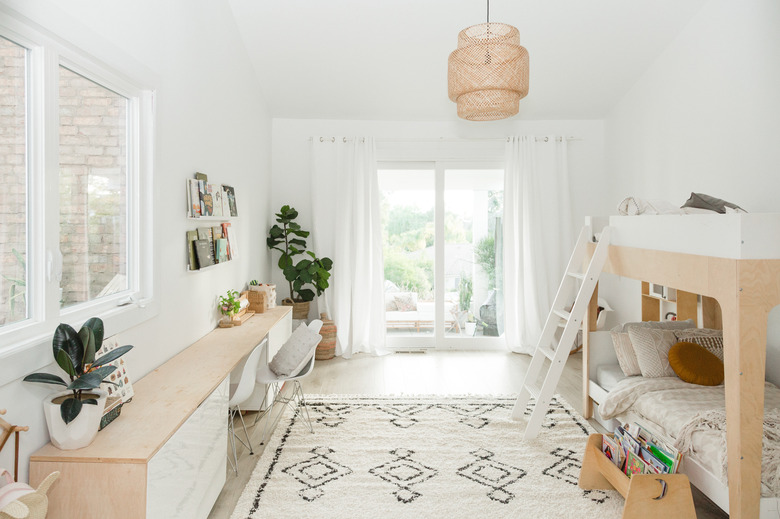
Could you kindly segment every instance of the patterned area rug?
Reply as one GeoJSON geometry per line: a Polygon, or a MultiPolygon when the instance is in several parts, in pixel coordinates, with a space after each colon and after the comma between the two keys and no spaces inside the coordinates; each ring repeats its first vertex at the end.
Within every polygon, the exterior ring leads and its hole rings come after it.
{"type": "Polygon", "coordinates": [[[522,442],[523,423],[509,420],[514,400],[509,397],[406,397],[315,395],[308,398],[314,434],[289,411],[283,416],[239,500],[231,519],[281,517],[310,518],[526,518],[569,517],[606,519],[620,517],[624,501],[617,492],[585,491],[577,487],[581,458],[588,434],[594,432],[588,423],[559,397],[554,399],[538,439],[522,442]]]}

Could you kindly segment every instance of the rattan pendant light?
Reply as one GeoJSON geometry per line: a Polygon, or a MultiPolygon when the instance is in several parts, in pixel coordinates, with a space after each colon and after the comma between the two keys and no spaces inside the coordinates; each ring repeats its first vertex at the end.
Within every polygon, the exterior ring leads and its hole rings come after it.
{"type": "Polygon", "coordinates": [[[511,25],[489,22],[489,0],[487,23],[471,26],[459,32],[457,49],[450,54],[448,62],[448,88],[449,98],[456,103],[458,116],[466,120],[481,121],[504,119],[517,114],[519,110],[519,101],[529,93],[529,55],[527,50],[520,45],[519,31],[511,25]]]}

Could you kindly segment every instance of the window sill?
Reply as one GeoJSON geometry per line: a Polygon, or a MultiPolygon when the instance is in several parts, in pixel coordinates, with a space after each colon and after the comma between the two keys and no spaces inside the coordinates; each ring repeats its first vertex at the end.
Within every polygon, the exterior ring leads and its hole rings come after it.
{"type": "MultiPolygon", "coordinates": [[[[54,362],[51,351],[51,340],[54,332],[54,328],[44,333],[35,333],[30,337],[30,329],[42,327],[42,324],[30,324],[29,326],[3,338],[3,342],[11,345],[0,350],[0,364],[4,369],[0,370],[0,387],[21,378],[27,374],[43,368],[54,362]],[[22,332],[27,332],[23,337],[22,332]]],[[[156,300],[152,299],[121,306],[115,306],[109,309],[91,312],[89,316],[79,320],[79,316],[84,313],[84,309],[61,316],[63,320],[77,329],[90,317],[97,315],[104,321],[106,331],[112,335],[120,334],[154,317],[159,311],[159,305],[156,300]]]]}

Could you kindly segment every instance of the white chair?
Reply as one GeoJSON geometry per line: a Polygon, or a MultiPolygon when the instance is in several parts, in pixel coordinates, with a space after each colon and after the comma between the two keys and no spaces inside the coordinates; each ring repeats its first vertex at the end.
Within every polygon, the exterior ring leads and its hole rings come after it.
{"type": "MultiPolygon", "coordinates": [[[[309,360],[298,373],[287,376],[280,376],[270,370],[267,363],[260,363],[255,380],[259,383],[269,385],[272,389],[272,396],[263,413],[258,413],[255,423],[263,416],[268,415],[264,425],[262,438],[260,444],[265,444],[269,423],[275,423],[281,415],[284,409],[283,405],[277,417],[272,419],[273,415],[272,411],[274,406],[278,402],[286,405],[292,409],[296,416],[304,417],[305,411],[305,420],[311,432],[314,433],[300,381],[310,374],[314,367],[316,352],[316,346],[312,351],[309,360]],[[280,392],[285,382],[293,382],[293,393],[288,397],[282,396],[280,392]],[[293,405],[297,400],[297,405],[293,405]]],[[[315,333],[319,333],[323,324],[322,320],[313,320],[307,327],[315,333]]],[[[268,392],[266,392],[266,400],[268,397],[268,392]]]]}
{"type": "Polygon", "coordinates": [[[238,475],[238,464],[235,440],[239,440],[249,451],[250,456],[254,454],[252,446],[240,408],[240,405],[247,401],[251,396],[255,386],[255,374],[257,370],[262,351],[266,346],[268,342],[266,338],[261,344],[255,347],[249,355],[241,371],[240,379],[235,384],[231,379],[229,401],[228,405],[229,409],[229,437],[233,453],[233,460],[228,459],[231,463],[236,475],[238,475]],[[246,443],[236,435],[234,427],[234,419],[237,414],[240,418],[246,439],[246,443]]]}

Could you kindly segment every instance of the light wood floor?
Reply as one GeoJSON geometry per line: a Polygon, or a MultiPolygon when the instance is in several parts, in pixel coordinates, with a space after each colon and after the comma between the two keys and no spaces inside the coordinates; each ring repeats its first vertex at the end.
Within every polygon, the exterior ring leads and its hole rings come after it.
{"type": "MultiPolygon", "coordinates": [[[[304,392],[310,394],[499,394],[516,393],[530,361],[530,357],[507,352],[438,351],[422,353],[402,353],[380,357],[358,355],[349,360],[341,358],[318,362],[310,376],[302,380],[304,392]]],[[[257,425],[249,429],[255,454],[251,455],[238,443],[239,469],[238,477],[228,466],[227,481],[208,519],[228,519],[242,492],[263,449],[259,444],[264,423],[261,419],[257,425]]],[[[556,391],[578,412],[582,412],[581,354],[575,354],[569,358],[556,391]]],[[[698,519],[729,517],[694,488],[694,497],[698,519]]],[[[255,413],[247,413],[245,419],[250,427],[255,418],[255,413]]],[[[594,420],[589,420],[595,429],[603,432],[601,426],[594,420]]]]}

